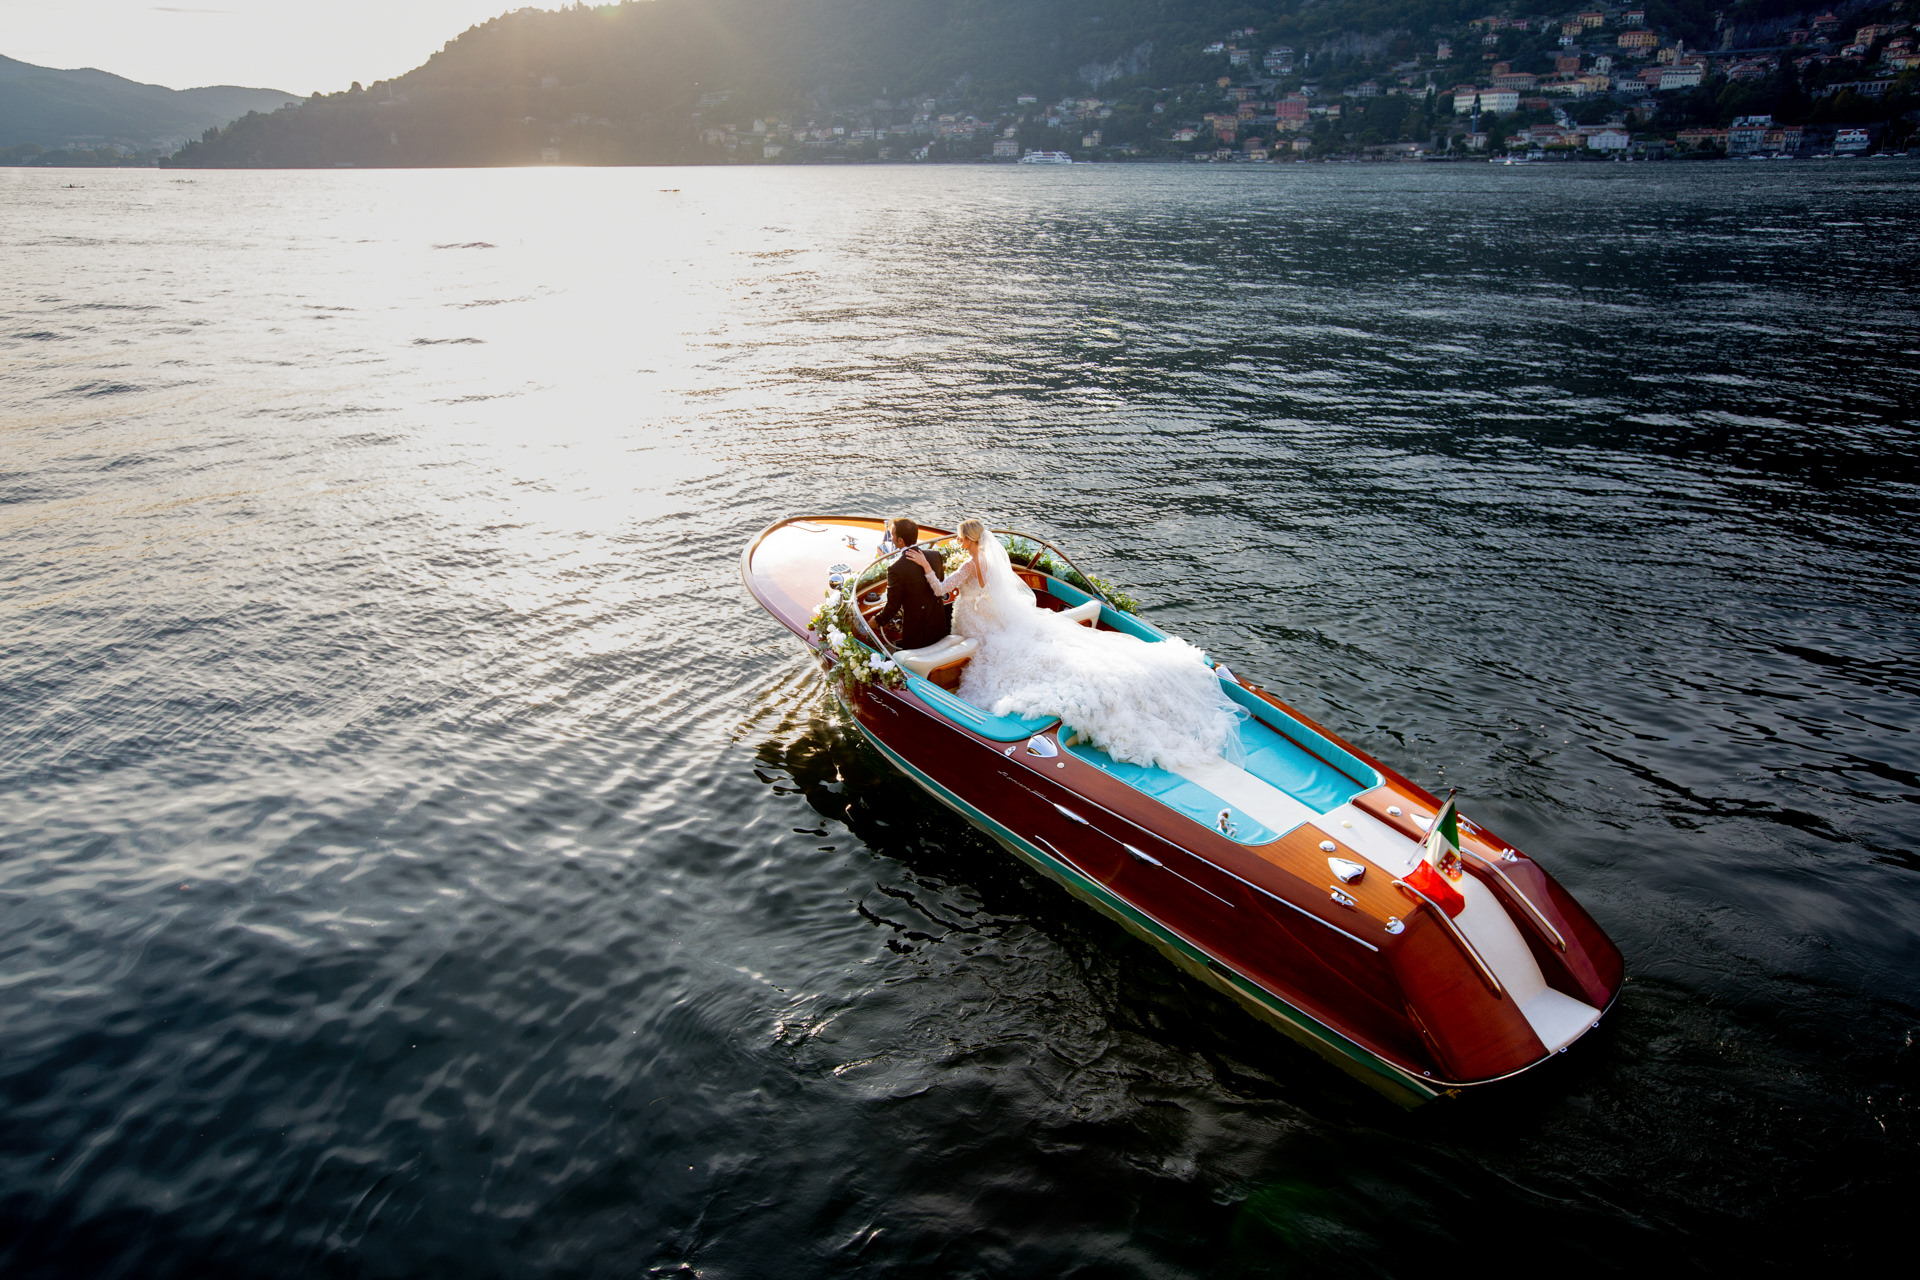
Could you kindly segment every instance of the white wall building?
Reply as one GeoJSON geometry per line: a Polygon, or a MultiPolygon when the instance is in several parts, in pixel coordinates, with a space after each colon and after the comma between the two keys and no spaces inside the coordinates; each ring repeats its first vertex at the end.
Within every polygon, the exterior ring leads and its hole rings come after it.
{"type": "Polygon", "coordinates": [[[1675,65],[1661,69],[1658,90],[1665,91],[1700,87],[1704,80],[1705,67],[1703,63],[1695,62],[1675,65]]]}
{"type": "Polygon", "coordinates": [[[1489,114],[1503,114],[1518,111],[1520,94],[1517,90],[1481,89],[1462,88],[1454,91],[1454,114],[1469,114],[1478,106],[1479,111],[1489,114]]]}

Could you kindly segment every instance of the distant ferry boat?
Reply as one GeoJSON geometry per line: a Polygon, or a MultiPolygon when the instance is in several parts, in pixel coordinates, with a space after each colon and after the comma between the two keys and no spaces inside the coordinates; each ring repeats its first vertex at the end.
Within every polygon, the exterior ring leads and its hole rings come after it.
{"type": "Polygon", "coordinates": [[[1068,153],[1057,151],[1029,151],[1021,158],[1020,163],[1024,164],[1045,165],[1072,165],[1073,161],[1068,153]]]}

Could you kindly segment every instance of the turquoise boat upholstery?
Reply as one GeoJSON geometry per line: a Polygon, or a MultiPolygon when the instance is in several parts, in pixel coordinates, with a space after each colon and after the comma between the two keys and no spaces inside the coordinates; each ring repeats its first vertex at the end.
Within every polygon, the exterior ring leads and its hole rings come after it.
{"type": "MultiPolygon", "coordinates": [[[[1105,751],[1084,742],[1064,748],[1078,759],[1093,765],[1109,775],[1153,797],[1169,807],[1206,827],[1217,830],[1218,817],[1222,810],[1227,810],[1232,827],[1231,837],[1241,843],[1252,845],[1271,843],[1280,835],[1239,809],[1195,783],[1163,769],[1115,761],[1105,751]]],[[[1073,729],[1063,724],[1059,736],[1063,741],[1073,737],[1073,729]]]]}
{"type": "MultiPolygon", "coordinates": [[[[1320,735],[1239,686],[1222,679],[1222,688],[1251,714],[1238,726],[1247,772],[1323,815],[1380,784],[1378,773],[1320,735]]],[[[1229,811],[1233,840],[1250,845],[1269,843],[1279,834],[1203,787],[1166,769],[1116,762],[1106,752],[1083,741],[1064,748],[1074,756],[1207,827],[1216,829],[1221,810],[1229,811]]],[[[1059,736],[1064,743],[1075,735],[1070,726],[1062,725],[1059,736]]]]}
{"type": "Polygon", "coordinates": [[[923,701],[957,723],[983,737],[996,742],[1022,741],[1056,723],[1057,717],[1048,716],[1027,718],[993,715],[920,676],[909,673],[906,677],[907,687],[923,701]]]}
{"type": "Polygon", "coordinates": [[[1241,726],[1241,740],[1247,753],[1246,770],[1322,814],[1383,783],[1381,775],[1354,755],[1234,682],[1221,680],[1226,695],[1249,712],[1252,718],[1241,726]]]}
{"type": "MultiPolygon", "coordinates": [[[[1102,603],[1099,621],[1115,630],[1132,635],[1144,641],[1157,642],[1166,639],[1165,635],[1145,622],[1102,603]]],[[[1071,607],[1098,598],[1057,578],[1047,584],[1048,593],[1071,607]]]]}

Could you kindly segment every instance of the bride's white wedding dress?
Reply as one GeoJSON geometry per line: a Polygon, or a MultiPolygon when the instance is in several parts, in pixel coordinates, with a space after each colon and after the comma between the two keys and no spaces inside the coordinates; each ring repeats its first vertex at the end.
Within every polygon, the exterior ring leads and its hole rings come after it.
{"type": "Polygon", "coordinates": [[[1247,714],[1227,697],[1200,650],[1180,639],[1148,642],[1123,633],[1099,631],[1037,606],[1034,593],[1013,571],[1005,551],[990,534],[980,545],[981,575],[966,574],[953,608],[953,632],[979,641],[979,648],[963,672],[959,692],[964,699],[997,715],[1058,716],[1118,761],[1171,769],[1243,757],[1237,724],[1247,714]]]}

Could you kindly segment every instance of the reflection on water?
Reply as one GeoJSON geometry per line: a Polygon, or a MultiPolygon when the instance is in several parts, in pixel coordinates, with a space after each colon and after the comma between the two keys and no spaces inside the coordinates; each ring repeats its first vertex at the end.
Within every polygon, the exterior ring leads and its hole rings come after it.
{"type": "Polygon", "coordinates": [[[0,453],[0,881],[8,1051],[0,1062],[0,1255],[10,1273],[292,1271],[728,1274],[1408,1272],[1443,1248],[1747,1266],[1867,1255],[1914,1140],[1916,722],[1913,174],[1895,163],[1751,175],[1724,167],[1219,171],[1159,168],[204,174],[104,173],[71,191],[32,171],[1,173],[0,453]],[[1403,1116],[1215,998],[953,819],[857,744],[787,639],[738,586],[738,549],[777,514],[838,509],[982,514],[1044,534],[1148,601],[1154,621],[1208,646],[1541,856],[1624,946],[1633,980],[1601,1035],[1496,1095],[1403,1116]]]}

